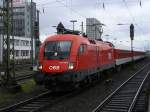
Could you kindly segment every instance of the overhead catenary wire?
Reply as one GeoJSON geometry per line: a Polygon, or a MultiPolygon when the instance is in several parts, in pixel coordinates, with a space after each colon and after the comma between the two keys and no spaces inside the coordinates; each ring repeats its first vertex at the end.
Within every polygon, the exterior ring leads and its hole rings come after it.
{"type": "Polygon", "coordinates": [[[127,0],[123,0],[123,2],[128,12],[128,13],[132,20],[134,25],[136,25],[140,30],[142,34],[140,35],[144,35],[144,32],[142,28],[137,24],[136,20],[132,14],[130,10],[126,1],[127,0]]]}
{"type": "MultiPolygon", "coordinates": [[[[64,1],[66,0],[56,0],[52,2],[56,3],[60,3],[58,4],[62,5],[57,7],[67,7],[65,8],[71,11],[71,12],[78,15],[80,19],[81,18],[84,19],[88,16],[84,14],[83,14],[73,7],[78,5],[73,4],[72,1],[72,0],[69,1],[71,2],[68,2],[69,0],[64,1]],[[69,3],[71,4],[66,4],[69,3]]],[[[105,8],[106,13],[107,11],[107,15],[109,15],[115,22],[116,20],[116,24],[118,22],[119,18],[117,17],[112,17],[114,16],[110,14],[112,13],[109,13],[107,9],[108,5],[107,7],[107,0],[106,1],[106,2],[104,1],[103,1],[105,8]]],[[[135,2],[140,3],[136,5],[138,5],[141,3],[139,2],[138,1],[141,1],[142,7],[143,5],[141,0],[137,0],[137,1],[130,1],[134,3],[134,2],[137,3],[135,2]]],[[[50,5],[50,6],[52,5],[48,3],[44,5],[43,6],[46,11],[46,6],[50,5]]],[[[133,19],[131,20],[133,20],[134,16],[132,15],[132,12],[131,15],[129,14],[129,16],[133,19]],[[133,16],[133,17],[132,17],[131,16],[133,16]]],[[[111,30],[110,31],[112,30],[108,27],[109,26],[107,23],[107,28],[108,26],[107,30],[111,30]]],[[[110,3],[112,3],[112,1],[108,1],[110,3]]],[[[142,29],[139,27],[138,25],[138,29],[142,29]]],[[[130,10],[127,12],[129,13],[130,10]]],[[[140,35],[143,35],[143,31],[142,34],[140,35]]],[[[140,31],[141,32],[143,29],[140,31]]],[[[80,3],[79,5],[81,5],[80,3]]],[[[134,22],[136,22],[135,20],[134,22]]]]}

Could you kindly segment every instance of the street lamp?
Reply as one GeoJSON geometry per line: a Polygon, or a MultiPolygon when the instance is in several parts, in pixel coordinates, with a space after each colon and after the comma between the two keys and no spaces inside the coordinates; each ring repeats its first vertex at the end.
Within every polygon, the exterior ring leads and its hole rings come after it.
{"type": "Polygon", "coordinates": [[[73,32],[74,30],[74,23],[78,21],[76,20],[71,20],[69,21],[73,23],[73,32]]]}

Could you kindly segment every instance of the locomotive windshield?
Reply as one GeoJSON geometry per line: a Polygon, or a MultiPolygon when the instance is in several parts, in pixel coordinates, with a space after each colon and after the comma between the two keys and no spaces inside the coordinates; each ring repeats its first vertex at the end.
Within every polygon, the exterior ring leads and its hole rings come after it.
{"type": "Polygon", "coordinates": [[[44,53],[45,59],[51,60],[52,59],[65,59],[69,57],[70,53],[71,45],[71,41],[51,41],[47,43],[46,42],[45,49],[44,53]]]}

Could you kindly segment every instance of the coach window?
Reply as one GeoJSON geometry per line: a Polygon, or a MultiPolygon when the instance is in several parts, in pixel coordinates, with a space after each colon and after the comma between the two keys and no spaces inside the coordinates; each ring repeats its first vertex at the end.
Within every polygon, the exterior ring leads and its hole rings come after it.
{"type": "Polygon", "coordinates": [[[78,55],[81,55],[86,52],[87,46],[88,45],[82,44],[81,44],[78,51],[78,55]]]}

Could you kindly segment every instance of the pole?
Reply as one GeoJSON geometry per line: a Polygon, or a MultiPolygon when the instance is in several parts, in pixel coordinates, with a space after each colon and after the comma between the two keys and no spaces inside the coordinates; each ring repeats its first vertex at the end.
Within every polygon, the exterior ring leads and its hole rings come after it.
{"type": "Polygon", "coordinates": [[[73,30],[74,31],[75,27],[74,29],[75,24],[74,23],[77,22],[77,20],[73,20],[69,21],[73,23],[73,30]]]}
{"type": "Polygon", "coordinates": [[[12,42],[12,50],[11,51],[13,56],[12,59],[12,69],[13,77],[15,80],[15,56],[14,43],[14,31],[13,30],[14,24],[13,20],[14,22],[13,15],[13,0],[11,0],[11,18],[12,16],[11,20],[11,24],[12,24],[11,28],[12,42]]]}
{"type": "Polygon", "coordinates": [[[81,23],[81,32],[83,36],[84,31],[83,24],[83,20],[81,23]]]}
{"type": "Polygon", "coordinates": [[[95,23],[95,39],[97,39],[97,33],[96,30],[97,32],[97,27],[95,23]]]}
{"type": "Polygon", "coordinates": [[[35,31],[34,29],[35,33],[35,54],[36,66],[38,66],[38,60],[39,48],[40,44],[39,35],[39,10],[37,10],[36,20],[35,31]]]}
{"type": "Polygon", "coordinates": [[[133,45],[133,40],[131,40],[131,49],[132,59],[132,63],[134,67],[134,58],[133,45]]]}
{"type": "Polygon", "coordinates": [[[11,0],[4,0],[3,3],[4,12],[3,19],[3,52],[4,50],[3,54],[4,52],[3,59],[3,65],[5,69],[4,78],[3,77],[4,81],[4,85],[11,86],[13,84],[15,84],[15,80],[12,79],[12,76],[16,76],[13,74],[15,74],[14,63],[14,38],[12,35],[12,38],[10,38],[12,34],[13,35],[13,24],[12,26],[13,22],[13,1],[11,0]],[[12,39],[12,44],[10,41],[10,39],[12,39]],[[10,57],[11,55],[12,57],[12,58],[10,57]],[[9,45],[11,44],[11,46],[9,45]]]}
{"type": "Polygon", "coordinates": [[[73,32],[74,30],[74,21],[73,23],[73,32]]]}
{"type": "Polygon", "coordinates": [[[30,19],[31,23],[31,27],[30,25],[31,29],[31,34],[30,32],[31,36],[31,50],[30,54],[32,67],[33,69],[34,63],[33,50],[33,7],[32,3],[33,5],[33,0],[31,0],[30,7],[31,7],[30,10],[31,8],[30,14],[31,18],[30,16],[31,20],[30,19]]]}
{"type": "Polygon", "coordinates": [[[6,69],[7,83],[9,81],[10,77],[10,21],[9,17],[10,15],[9,2],[10,4],[9,0],[7,0],[6,3],[6,11],[7,9],[6,16],[6,21],[9,23],[6,23],[6,29],[7,37],[5,38],[7,38],[6,42],[7,44],[7,48],[6,53],[7,51],[6,55],[7,57],[6,64],[6,69]]]}

